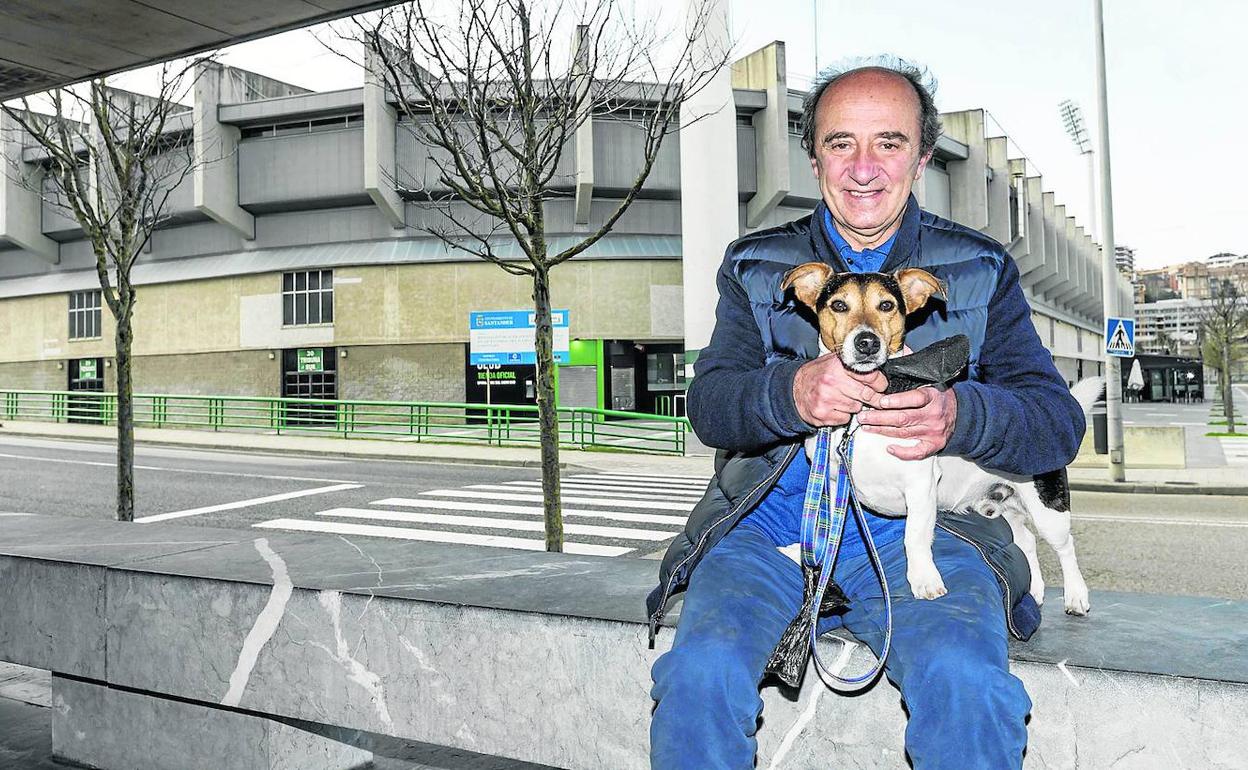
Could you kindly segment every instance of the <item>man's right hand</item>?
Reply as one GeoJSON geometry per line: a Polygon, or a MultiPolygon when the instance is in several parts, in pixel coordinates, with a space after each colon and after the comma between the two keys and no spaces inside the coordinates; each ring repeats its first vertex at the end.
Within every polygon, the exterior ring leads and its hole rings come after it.
{"type": "Polygon", "coordinates": [[[837,427],[845,425],[866,406],[879,407],[881,395],[887,387],[887,378],[877,370],[863,375],[846,369],[837,355],[828,353],[801,366],[795,375],[793,389],[794,401],[799,414],[807,424],[817,427],[828,426],[837,427]]]}

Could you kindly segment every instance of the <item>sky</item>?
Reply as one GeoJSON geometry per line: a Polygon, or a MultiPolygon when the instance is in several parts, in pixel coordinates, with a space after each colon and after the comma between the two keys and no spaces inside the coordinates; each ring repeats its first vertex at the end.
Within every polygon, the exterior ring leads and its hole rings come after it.
{"type": "MultiPolygon", "coordinates": [[[[1010,136],[1012,156],[1023,155],[1081,224],[1089,224],[1088,165],[1065,132],[1057,108],[1067,98],[1081,105],[1096,151],[1100,150],[1097,131],[1092,21],[1093,0],[1054,0],[1044,3],[1015,0],[766,0],[728,0],[738,57],[778,39],[785,42],[790,88],[804,88],[819,66],[859,56],[891,53],[925,65],[938,81],[937,105],[943,112],[982,107],[990,113],[989,134],[1010,136]]],[[[1248,101],[1241,71],[1243,31],[1248,28],[1248,4],[1233,0],[1201,0],[1181,6],[1171,0],[1104,0],[1115,243],[1135,248],[1137,268],[1157,267],[1225,252],[1248,253],[1248,194],[1243,189],[1248,170],[1248,101]]],[[[363,73],[318,41],[334,39],[324,26],[239,45],[225,51],[223,62],[319,91],[359,87],[363,73]]],[[[649,0],[632,0],[642,10],[649,0]]]]}

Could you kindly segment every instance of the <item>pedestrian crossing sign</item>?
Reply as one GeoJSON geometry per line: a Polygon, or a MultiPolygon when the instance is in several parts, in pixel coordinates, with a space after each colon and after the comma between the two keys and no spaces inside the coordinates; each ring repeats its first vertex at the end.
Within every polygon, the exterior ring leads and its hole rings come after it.
{"type": "Polygon", "coordinates": [[[1134,346],[1134,319],[1125,318],[1107,317],[1105,332],[1105,350],[1107,354],[1120,357],[1134,357],[1135,353],[1134,346]]]}

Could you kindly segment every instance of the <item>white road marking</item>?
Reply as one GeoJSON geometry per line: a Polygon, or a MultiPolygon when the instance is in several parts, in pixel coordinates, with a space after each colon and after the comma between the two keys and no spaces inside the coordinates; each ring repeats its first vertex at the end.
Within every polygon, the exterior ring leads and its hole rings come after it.
{"type": "Polygon", "coordinates": [[[581,475],[565,477],[565,482],[570,481],[578,483],[597,483],[609,485],[613,487],[655,491],[671,490],[676,491],[704,491],[706,485],[681,482],[667,482],[594,477],[581,475]]]}
{"type": "MultiPolygon", "coordinates": [[[[604,495],[618,494],[623,497],[629,497],[650,499],[673,496],[696,500],[704,494],[704,490],[657,489],[632,486],[620,486],[582,482],[562,481],[560,487],[565,491],[569,490],[587,494],[592,491],[599,492],[604,495]]],[[[495,486],[502,488],[542,489],[542,481],[512,481],[499,485],[472,485],[466,488],[484,488],[488,486],[495,486]]]]}
{"type": "MultiPolygon", "coordinates": [[[[591,497],[579,497],[565,493],[561,495],[562,503],[592,505],[609,505],[625,508],[680,511],[692,511],[694,503],[669,502],[656,500],[630,500],[613,498],[607,499],[598,499],[591,497]]],[[[531,494],[484,492],[472,490],[439,489],[421,492],[420,495],[470,499],[475,500],[490,500],[528,502],[544,502],[544,494],[531,494]]]]}
{"type": "Polygon", "coordinates": [[[157,514],[136,518],[134,522],[147,523],[188,517],[207,513],[244,508],[275,502],[314,495],[359,488],[364,485],[358,484],[343,483],[329,486],[270,495],[263,497],[180,511],[157,514]]]}
{"type": "Polygon", "coordinates": [[[706,483],[712,477],[705,475],[691,475],[673,474],[661,475],[625,472],[620,471],[595,475],[603,475],[620,478],[651,479],[684,481],[706,483]]]}
{"type": "MultiPolygon", "coordinates": [[[[349,483],[343,480],[323,478],[262,474],[239,473],[226,471],[213,471],[198,469],[175,468],[141,465],[134,465],[135,470],[143,470],[176,473],[225,476],[274,480],[316,482],[349,483]]],[[[40,462],[83,465],[100,467],[115,468],[116,462],[90,461],[40,457],[0,453],[0,458],[7,458],[40,462]]]]}
{"type": "MultiPolygon", "coordinates": [[[[543,540],[383,526],[322,521],[306,521],[294,519],[278,519],[252,525],[261,528],[329,533],[343,535],[356,535],[447,543],[453,543],[536,551],[545,551],[545,544],[543,540]]],[[[600,556],[619,556],[635,549],[624,547],[568,542],[564,544],[563,551],[570,554],[600,556]]]]}
{"type": "MultiPolygon", "coordinates": [[[[322,517],[332,517],[382,520],[409,523],[505,529],[540,532],[544,530],[544,522],[540,521],[479,517],[450,514],[351,508],[335,508],[316,513],[322,517]]],[[[564,524],[564,534],[655,541],[671,538],[673,533],[669,531],[573,524],[564,524]]]]}
{"type": "MultiPolygon", "coordinates": [[[[544,512],[543,507],[480,503],[475,505],[461,504],[456,501],[446,501],[400,498],[390,498],[371,502],[370,505],[406,507],[439,510],[454,510],[459,512],[502,513],[542,516],[544,512]]],[[[644,523],[669,524],[676,527],[683,526],[687,520],[686,516],[654,514],[644,514],[605,510],[573,509],[563,509],[562,514],[568,517],[599,518],[611,520],[644,523]]]]}
{"type": "Polygon", "coordinates": [[[1169,526],[1173,525],[1184,526],[1201,526],[1225,528],[1241,528],[1248,527],[1248,521],[1212,520],[1189,520],[1170,518],[1087,514],[1071,516],[1074,521],[1101,521],[1131,523],[1169,526]]]}

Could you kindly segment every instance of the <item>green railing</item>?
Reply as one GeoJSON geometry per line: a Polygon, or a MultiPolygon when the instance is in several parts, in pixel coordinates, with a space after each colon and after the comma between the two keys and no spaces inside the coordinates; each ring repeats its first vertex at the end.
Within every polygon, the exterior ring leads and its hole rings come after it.
{"type": "MultiPolygon", "coordinates": [[[[133,398],[134,421],[140,427],[228,430],[274,433],[336,434],[345,437],[369,437],[421,442],[479,443],[491,445],[537,445],[540,440],[537,406],[279,398],[135,394],[133,398]]],[[[575,448],[596,448],[627,451],[684,454],[689,423],[685,418],[589,408],[563,407],[558,409],[560,444],[575,448]]],[[[0,390],[0,416],[7,420],[115,424],[117,408],[115,393],[17,390],[0,390]]]]}

